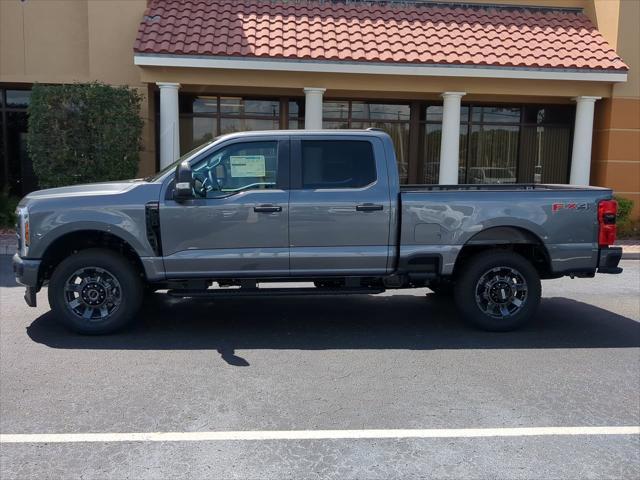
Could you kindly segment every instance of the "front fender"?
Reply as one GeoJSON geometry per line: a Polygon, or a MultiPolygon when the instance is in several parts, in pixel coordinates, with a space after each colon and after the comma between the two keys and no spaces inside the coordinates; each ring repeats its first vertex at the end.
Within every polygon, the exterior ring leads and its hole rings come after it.
{"type": "Polygon", "coordinates": [[[66,234],[84,231],[96,231],[108,233],[120,238],[129,244],[139,257],[156,256],[146,238],[146,227],[144,213],[138,218],[120,214],[98,214],[94,212],[92,216],[93,220],[83,219],[69,222],[64,219],[64,213],[51,218],[51,222],[32,229],[32,243],[29,250],[29,258],[41,258],[49,247],[57,240],[66,234]]]}

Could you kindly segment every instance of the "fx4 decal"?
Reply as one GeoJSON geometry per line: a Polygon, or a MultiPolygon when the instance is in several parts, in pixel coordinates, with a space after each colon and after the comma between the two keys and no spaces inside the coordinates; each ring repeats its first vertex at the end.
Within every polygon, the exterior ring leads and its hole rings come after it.
{"type": "Polygon", "coordinates": [[[581,203],[553,203],[551,208],[553,213],[555,213],[561,210],[589,210],[589,205],[586,201],[581,203]]]}

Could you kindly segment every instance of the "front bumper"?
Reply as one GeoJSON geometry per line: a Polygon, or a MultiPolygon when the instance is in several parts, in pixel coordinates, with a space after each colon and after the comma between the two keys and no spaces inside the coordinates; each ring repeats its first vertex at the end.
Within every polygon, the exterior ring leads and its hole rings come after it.
{"type": "Polygon", "coordinates": [[[32,307],[36,307],[36,292],[40,289],[39,278],[39,271],[41,263],[41,260],[33,259],[25,259],[16,254],[12,258],[13,271],[17,282],[22,285],[26,286],[26,290],[24,298],[27,304],[32,307]]]}
{"type": "Polygon", "coordinates": [[[622,256],[622,247],[607,247],[605,248],[601,248],[599,252],[599,259],[597,272],[601,273],[618,274],[624,270],[618,266],[622,256]]]}

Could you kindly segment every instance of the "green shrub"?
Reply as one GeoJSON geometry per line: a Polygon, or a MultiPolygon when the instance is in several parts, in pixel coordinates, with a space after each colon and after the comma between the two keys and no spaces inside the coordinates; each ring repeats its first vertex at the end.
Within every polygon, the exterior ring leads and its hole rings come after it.
{"type": "Polygon", "coordinates": [[[141,132],[143,124],[139,114],[141,97],[136,91],[126,87],[114,87],[98,83],[58,85],[49,86],[37,84],[33,87],[29,109],[29,127],[27,138],[29,152],[39,184],[43,188],[82,183],[115,180],[134,177],[138,168],[141,132]]]}
{"type": "Polygon", "coordinates": [[[631,213],[633,209],[634,203],[632,200],[618,196],[614,196],[614,197],[618,204],[618,210],[616,222],[617,226],[618,238],[625,239],[636,239],[640,237],[640,222],[631,218],[631,213]]]}
{"type": "Polygon", "coordinates": [[[632,200],[622,197],[618,196],[614,196],[614,199],[618,202],[617,218],[617,222],[623,222],[627,221],[630,217],[631,212],[633,208],[634,203],[632,200]]]}
{"type": "Polygon", "coordinates": [[[19,199],[2,193],[0,196],[0,228],[14,228],[16,220],[15,212],[19,199]]]}

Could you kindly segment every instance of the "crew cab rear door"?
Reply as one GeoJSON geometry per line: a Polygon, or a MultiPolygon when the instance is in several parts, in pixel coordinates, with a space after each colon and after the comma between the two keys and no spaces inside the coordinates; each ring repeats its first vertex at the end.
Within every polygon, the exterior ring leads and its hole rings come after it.
{"type": "Polygon", "coordinates": [[[375,137],[352,135],[317,135],[292,136],[291,151],[291,183],[289,213],[290,259],[291,275],[331,275],[350,274],[354,275],[383,274],[387,272],[387,261],[392,252],[390,245],[390,222],[391,206],[384,148],[381,140],[375,137]]]}

